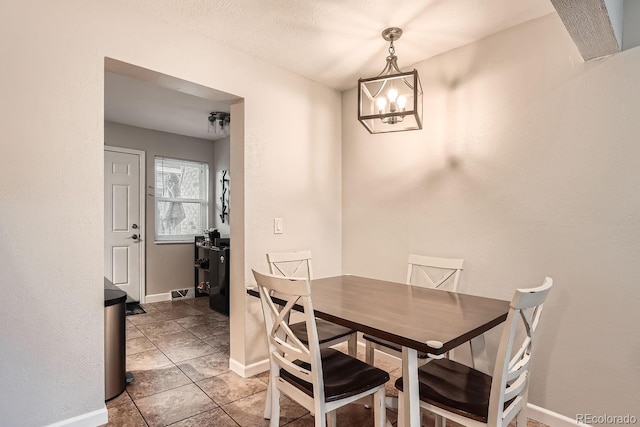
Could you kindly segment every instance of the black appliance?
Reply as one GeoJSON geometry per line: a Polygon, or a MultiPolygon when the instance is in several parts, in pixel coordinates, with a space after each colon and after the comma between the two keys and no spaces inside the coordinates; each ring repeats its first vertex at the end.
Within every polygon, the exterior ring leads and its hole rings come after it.
{"type": "Polygon", "coordinates": [[[195,272],[195,281],[196,297],[202,297],[208,295],[210,308],[223,314],[229,315],[229,270],[230,248],[228,239],[219,239],[219,246],[206,245],[204,236],[197,236],[195,239],[195,258],[194,262],[195,272]]]}

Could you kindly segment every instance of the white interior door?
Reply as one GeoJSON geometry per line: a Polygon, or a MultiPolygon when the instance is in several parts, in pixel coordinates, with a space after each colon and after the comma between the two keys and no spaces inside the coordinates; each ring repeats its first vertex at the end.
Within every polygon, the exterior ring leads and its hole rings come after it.
{"type": "Polygon", "coordinates": [[[128,294],[127,302],[141,300],[141,288],[144,284],[144,247],[142,231],[143,205],[141,201],[141,179],[144,166],[143,152],[114,148],[105,148],[104,164],[105,188],[104,239],[105,243],[104,252],[105,277],[128,294]]]}

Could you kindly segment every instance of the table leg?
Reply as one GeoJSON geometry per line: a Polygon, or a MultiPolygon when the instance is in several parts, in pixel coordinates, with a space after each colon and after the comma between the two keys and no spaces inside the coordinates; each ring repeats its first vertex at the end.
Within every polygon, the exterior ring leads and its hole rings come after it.
{"type": "Polygon", "coordinates": [[[402,347],[402,364],[403,386],[403,391],[402,396],[404,400],[402,407],[404,413],[403,415],[404,427],[416,427],[420,426],[419,388],[418,379],[417,350],[410,348],[402,347]]]}

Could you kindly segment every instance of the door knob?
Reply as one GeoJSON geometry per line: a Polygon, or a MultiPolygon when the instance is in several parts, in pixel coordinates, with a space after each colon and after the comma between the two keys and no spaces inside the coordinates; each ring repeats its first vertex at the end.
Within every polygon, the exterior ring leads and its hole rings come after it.
{"type": "Polygon", "coordinates": [[[130,239],[136,240],[138,239],[138,235],[137,234],[133,234],[130,238],[129,236],[130,239]]]}

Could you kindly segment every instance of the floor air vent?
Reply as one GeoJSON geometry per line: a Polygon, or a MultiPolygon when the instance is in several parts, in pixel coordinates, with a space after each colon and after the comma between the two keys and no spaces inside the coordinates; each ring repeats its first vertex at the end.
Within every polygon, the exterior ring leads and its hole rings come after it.
{"type": "Polygon", "coordinates": [[[177,289],[179,290],[175,290],[171,291],[171,301],[186,299],[194,298],[195,297],[195,293],[194,289],[177,289]]]}

